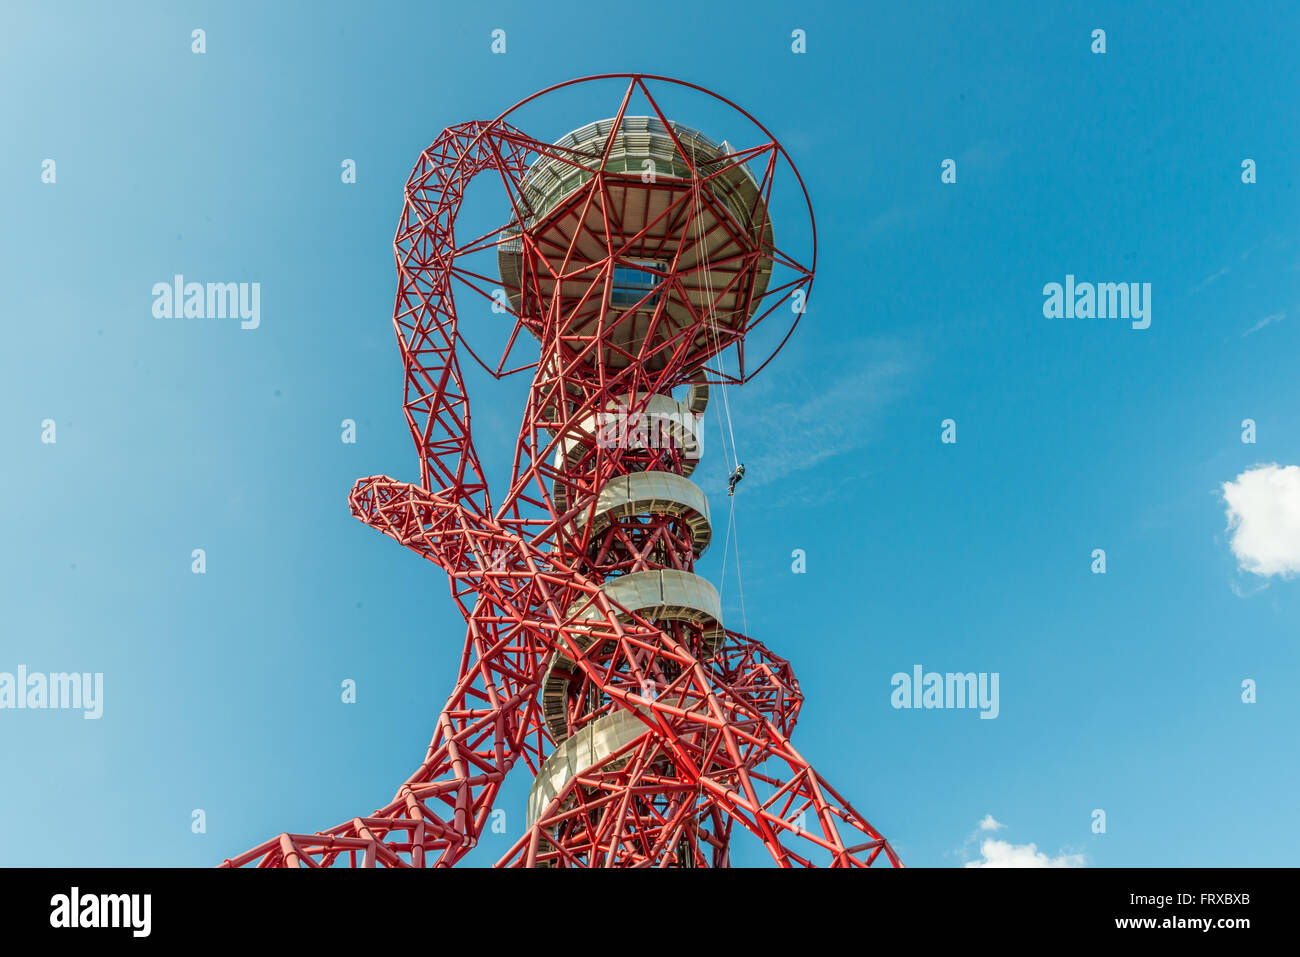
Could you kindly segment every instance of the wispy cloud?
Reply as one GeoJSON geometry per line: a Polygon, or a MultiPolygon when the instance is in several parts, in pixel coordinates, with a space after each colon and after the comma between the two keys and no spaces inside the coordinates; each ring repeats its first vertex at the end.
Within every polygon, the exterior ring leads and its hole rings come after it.
{"type": "Polygon", "coordinates": [[[1009,146],[984,139],[961,152],[957,158],[959,173],[963,169],[972,169],[978,171],[994,171],[1001,167],[1012,154],[1012,150],[1009,146]]]}
{"type": "MultiPolygon", "coordinates": [[[[912,355],[894,342],[873,340],[845,349],[844,356],[863,359],[858,365],[824,368],[818,376],[801,375],[770,379],[766,388],[730,398],[736,423],[745,422],[745,432],[740,438],[740,456],[746,465],[745,483],[751,489],[787,478],[792,474],[810,469],[833,457],[858,451],[872,441],[881,412],[902,394],[907,380],[918,364],[912,355]]],[[[715,409],[706,413],[714,426],[715,409]]]]}
{"type": "Polygon", "coordinates": [[[1227,274],[1231,271],[1231,266],[1226,266],[1207,277],[1191,289],[1191,293],[1197,293],[1218,279],[1227,274]]]}
{"type": "MultiPolygon", "coordinates": [[[[895,237],[900,230],[915,228],[918,224],[927,223],[940,214],[945,207],[948,197],[941,192],[929,189],[894,204],[869,219],[863,229],[862,240],[866,242],[895,237]]],[[[959,182],[963,172],[986,173],[1000,169],[1013,154],[1013,149],[1008,145],[984,139],[958,153],[948,155],[956,160],[959,182]]],[[[933,175],[937,183],[940,173],[940,158],[936,157],[933,175]]]]}
{"type": "Polygon", "coordinates": [[[1286,312],[1278,312],[1267,316],[1257,322],[1243,333],[1241,337],[1244,338],[1256,332],[1273,323],[1286,319],[1286,312]]]}
{"type": "Polygon", "coordinates": [[[918,222],[929,218],[939,204],[935,194],[931,194],[927,199],[906,201],[892,206],[870,219],[864,229],[863,237],[866,241],[894,235],[902,229],[913,226],[918,222]]]}

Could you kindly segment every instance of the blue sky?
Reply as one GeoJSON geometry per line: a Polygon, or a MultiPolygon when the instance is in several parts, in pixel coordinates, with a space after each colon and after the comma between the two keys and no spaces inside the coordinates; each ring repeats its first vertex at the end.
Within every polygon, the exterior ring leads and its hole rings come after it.
{"type": "MultiPolygon", "coordinates": [[[[448,124],[493,116],[528,93],[575,76],[633,69],[706,85],[751,111],[783,141],[806,180],[817,215],[821,260],[808,312],[789,346],[761,376],[728,396],[746,479],[735,501],[749,632],[792,661],[808,701],[793,741],[914,866],[953,866],[1003,853],[984,839],[1087,865],[1293,865],[1300,847],[1296,823],[1300,594],[1295,579],[1239,569],[1220,487],[1255,466],[1300,464],[1300,258],[1293,67],[1297,14],[1273,5],[1020,4],[992,13],[955,4],[837,5],[758,3],[694,28],[632,8],[537,5],[171,4],[15,4],[0,11],[0,184],[4,330],[0,670],[103,672],[104,717],[91,722],[75,711],[0,711],[0,864],[213,864],[283,830],[322,829],[383,804],[419,761],[452,678],[464,631],[441,572],[349,517],[345,496],[359,475],[418,478],[400,406],[400,363],[391,327],[393,235],[405,179],[419,152],[448,124]],[[200,281],[260,281],[262,325],[154,318],[151,287],[179,273],[200,281]],[[891,708],[891,675],[914,667],[1000,674],[1000,714],[891,708]],[[1043,317],[1043,287],[1070,274],[1082,281],[1152,283],[1152,324],[1043,317]],[[507,30],[507,54],[489,53],[491,29],[507,30]],[[341,419],[357,421],[357,444],[339,442],[341,419]],[[342,679],[357,681],[357,704],[340,703],[342,679]],[[193,548],[206,549],[207,574],[190,573],[193,548]],[[206,29],[207,53],[190,53],[192,29],[206,29]],[[957,160],[957,183],[939,182],[943,159],[957,160]],[[342,159],[357,161],[357,183],[340,183],[342,159]],[[807,31],[807,54],[790,52],[793,29],[807,31]],[[207,834],[190,833],[194,808],[207,812],[207,834]],[[1106,575],[1091,573],[1093,549],[1106,549],[1106,575]],[[1106,29],[1106,53],[1089,52],[1094,28],[1106,29]],[[957,422],[957,444],[940,443],[945,418],[957,422]],[[791,573],[792,550],[807,552],[807,573],[791,573]],[[1257,183],[1241,182],[1242,159],[1256,161],[1257,183]],[[1257,682],[1257,703],[1242,703],[1242,680],[1257,682]],[[41,443],[43,420],[56,421],[57,443],[41,443]],[[1093,809],[1107,812],[1106,834],[1091,831],[1093,809]],[[1256,443],[1241,442],[1244,418],[1256,421],[1256,443]]],[[[506,468],[526,383],[473,383],[478,446],[491,467],[506,468]]],[[[471,862],[491,864],[519,834],[528,779],[519,771],[501,796],[509,833],[486,836],[471,862]]],[[[536,134],[551,136],[614,112],[615,101],[535,113],[536,134]]],[[[727,472],[715,431],[696,479],[719,504],[727,472]]],[[[1241,519],[1292,556],[1296,539],[1264,509],[1241,519]]],[[[723,593],[729,625],[741,620],[734,564],[723,593]]],[[[715,112],[672,113],[722,140],[715,112]]],[[[763,863],[757,843],[737,837],[736,861],[763,863]]],[[[712,549],[699,571],[720,582],[722,550],[712,549]]]]}

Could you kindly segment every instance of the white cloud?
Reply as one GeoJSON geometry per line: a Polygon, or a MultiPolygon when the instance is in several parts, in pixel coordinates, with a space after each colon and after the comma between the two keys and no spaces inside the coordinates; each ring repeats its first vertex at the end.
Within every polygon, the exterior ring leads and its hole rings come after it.
{"type": "Polygon", "coordinates": [[[965,862],[967,868],[1068,868],[1085,866],[1084,855],[1063,853],[1053,859],[1038,850],[1036,844],[1014,845],[1006,841],[989,838],[981,842],[980,847],[981,859],[965,862]]]}
{"type": "Polygon", "coordinates": [[[1230,272],[1232,266],[1226,266],[1209,276],[1197,285],[1192,288],[1191,292],[1196,293],[1223,276],[1230,272]]]}
{"type": "Polygon", "coordinates": [[[1270,464],[1245,471],[1222,486],[1226,509],[1231,549],[1241,569],[1263,577],[1278,575],[1285,578],[1300,572],[1300,466],[1270,464]]]}
{"type": "Polygon", "coordinates": [[[1271,324],[1286,319],[1286,313],[1278,312],[1267,316],[1260,320],[1242,334],[1242,339],[1250,335],[1271,324]]]}
{"type": "MultiPolygon", "coordinates": [[[[1080,853],[1061,853],[1053,858],[1040,851],[1034,843],[1018,845],[992,837],[984,837],[979,843],[980,858],[963,862],[966,868],[1069,868],[1085,866],[1085,856],[1080,853]]],[[[969,851],[969,845],[979,839],[979,832],[994,832],[1006,828],[1005,824],[996,820],[991,814],[986,814],[977,824],[978,829],[970,835],[962,852],[964,858],[969,851]]]]}
{"type": "MultiPolygon", "coordinates": [[[[907,347],[889,340],[871,340],[847,345],[842,356],[827,358],[815,374],[786,373],[783,377],[769,376],[732,393],[729,400],[740,456],[747,468],[742,489],[752,490],[816,466],[830,458],[855,454],[875,439],[884,409],[902,395],[917,363],[907,347]]],[[[714,443],[723,400],[720,389],[715,388],[710,396],[711,407],[705,413],[709,430],[705,453],[725,460],[721,445],[714,443]]],[[[712,491],[707,482],[711,476],[727,474],[716,466],[703,478],[706,491],[712,491]]],[[[702,482],[698,472],[694,480],[702,482]]]]}

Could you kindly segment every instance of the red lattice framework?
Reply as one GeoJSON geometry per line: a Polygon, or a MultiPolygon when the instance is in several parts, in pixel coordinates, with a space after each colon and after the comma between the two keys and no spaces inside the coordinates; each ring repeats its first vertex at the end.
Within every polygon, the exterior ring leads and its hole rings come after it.
{"type": "Polygon", "coordinates": [[[665,78],[628,74],[576,80],[542,91],[493,120],[451,126],[423,152],[408,181],[395,244],[398,279],[394,321],[405,369],[405,415],[422,462],[418,484],[375,475],[357,481],[349,499],[353,515],[444,569],[468,628],[458,679],[442,711],[423,762],[386,806],[318,833],[283,833],[225,862],[224,866],[450,866],[477,844],[506,775],[521,760],[535,776],[558,743],[600,720],[634,715],[636,737],[564,781],[497,866],[727,866],[734,824],[757,836],[780,866],[868,866],[880,858],[901,866],[889,843],[814,771],[789,741],[803,699],[789,664],[743,634],[668,616],[644,617],[610,599],[601,585],[634,572],[691,571],[702,547],[680,515],[652,509],[595,523],[597,493],[614,478],[650,470],[684,476],[690,456],[680,432],[659,443],[592,442],[592,421],[618,407],[635,423],[655,396],[748,380],[772,358],[747,371],[744,336],[765,321],[790,318],[792,331],[813,279],[815,231],[807,266],[774,245],[768,215],[778,168],[787,163],[792,185],[804,186],[779,143],[743,110],[701,88],[665,78]],[[496,377],[535,368],[508,490],[496,507],[471,437],[469,403],[459,357],[465,352],[496,377]],[[601,151],[534,140],[505,121],[515,110],[548,92],[590,81],[616,81],[623,93],[601,151]],[[510,296],[514,327],[497,366],[485,364],[461,336],[452,289],[459,284],[491,301],[501,280],[463,266],[466,256],[506,245],[520,268],[510,296]],[[664,116],[650,89],[695,90],[737,111],[762,133],[760,145],[708,154],[664,116]],[[673,143],[686,175],[649,176],[610,162],[632,103],[643,101],[673,143]],[[480,173],[500,182],[511,202],[509,224],[459,245],[453,230],[467,187],[480,173]],[[528,171],[541,161],[580,183],[552,209],[540,211],[528,171]],[[614,308],[614,267],[650,261],[654,285],[637,302],[614,308]],[[549,663],[559,661],[563,696],[548,720],[541,694],[549,663]],[[537,361],[507,369],[523,330],[541,344],[537,361]],[[754,186],[734,191],[742,168],[754,186]],[[734,355],[735,373],[725,371],[723,355],[734,355]]]}

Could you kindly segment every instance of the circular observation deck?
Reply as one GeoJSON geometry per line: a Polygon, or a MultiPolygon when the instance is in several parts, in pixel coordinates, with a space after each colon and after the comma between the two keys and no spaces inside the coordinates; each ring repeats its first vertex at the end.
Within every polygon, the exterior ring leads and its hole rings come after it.
{"type": "Polygon", "coordinates": [[[598,362],[610,371],[640,362],[653,372],[673,360],[693,369],[742,336],[772,276],[773,229],[758,183],[745,164],[732,159],[733,149],[679,123],[666,126],[655,117],[624,117],[611,142],[612,119],[597,121],[565,135],[527,171],[520,186],[523,220],[511,223],[497,252],[503,287],[525,326],[541,339],[544,316],[559,315],[566,344],[593,370],[598,362]],[[560,309],[551,311],[557,295],[560,309]]]}
{"type": "MultiPolygon", "coordinates": [[[[703,645],[710,654],[716,651],[725,637],[719,594],[710,581],[692,573],[671,569],[632,573],[603,582],[601,589],[609,599],[625,608],[631,613],[656,622],[682,621],[701,627],[703,645]]],[[[543,717],[554,740],[559,744],[569,736],[567,706],[570,685],[580,678],[580,669],[569,655],[557,647],[542,680],[541,698],[543,717]]],[[[581,622],[603,620],[604,616],[592,599],[583,599],[582,606],[570,609],[571,616],[576,610],[576,621],[570,634],[584,651],[601,637],[583,629],[581,622]]]]}

